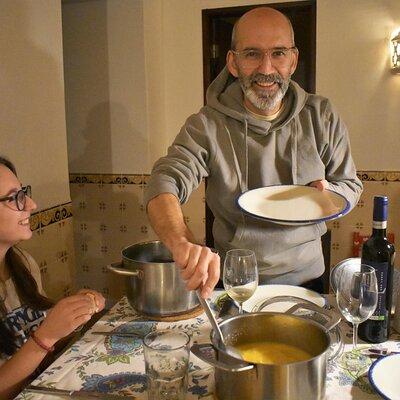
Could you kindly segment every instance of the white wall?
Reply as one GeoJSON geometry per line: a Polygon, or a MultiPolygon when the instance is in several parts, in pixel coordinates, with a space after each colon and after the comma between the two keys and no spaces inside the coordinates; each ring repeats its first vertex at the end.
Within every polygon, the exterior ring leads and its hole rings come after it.
{"type": "Polygon", "coordinates": [[[21,180],[25,184],[31,184],[33,188],[33,196],[40,210],[70,201],[69,190],[67,160],[62,52],[61,6],[59,1],[51,0],[2,0],[0,10],[0,154],[7,156],[15,163],[21,180]]]}
{"type": "MultiPolygon", "coordinates": [[[[70,173],[139,173],[149,169],[146,88],[142,0],[96,0],[96,1],[63,2],[63,22],[67,123],[70,173]]],[[[154,75],[151,79],[157,84],[159,77],[154,75]]]]}

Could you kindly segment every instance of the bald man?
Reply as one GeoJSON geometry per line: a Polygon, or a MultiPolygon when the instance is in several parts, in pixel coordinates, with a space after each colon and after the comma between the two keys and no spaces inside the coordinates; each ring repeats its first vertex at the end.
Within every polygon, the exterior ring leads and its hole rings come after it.
{"type": "Polygon", "coordinates": [[[171,252],[189,289],[202,288],[202,297],[209,297],[220,276],[220,255],[197,243],[184,221],[180,205],[187,201],[192,191],[197,188],[203,178],[208,177],[206,200],[215,217],[213,228],[215,246],[222,258],[228,249],[245,248],[254,250],[257,258],[261,283],[302,285],[318,290],[322,290],[321,279],[324,269],[320,237],[327,231],[324,223],[299,226],[283,226],[251,217],[242,213],[235,203],[240,194],[248,190],[271,185],[311,185],[323,190],[327,188],[343,195],[348,199],[352,208],[356,205],[362,190],[351,155],[347,129],[328,99],[307,93],[291,79],[297,65],[299,53],[295,45],[293,29],[287,17],[272,8],[261,7],[253,9],[242,16],[235,25],[232,37],[232,46],[227,55],[226,67],[211,84],[207,92],[207,104],[196,114],[189,117],[169,149],[168,154],[155,163],[145,194],[147,210],[153,228],[171,252]]]}

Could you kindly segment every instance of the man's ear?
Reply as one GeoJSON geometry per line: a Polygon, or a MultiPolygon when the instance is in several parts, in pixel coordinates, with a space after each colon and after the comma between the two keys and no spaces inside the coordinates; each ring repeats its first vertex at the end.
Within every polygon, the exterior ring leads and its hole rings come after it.
{"type": "Polygon", "coordinates": [[[226,63],[229,71],[233,76],[237,78],[239,74],[238,71],[237,66],[235,61],[233,52],[230,50],[229,50],[226,57],[226,63]]]}
{"type": "Polygon", "coordinates": [[[299,54],[298,50],[296,49],[294,52],[294,54],[292,64],[290,70],[290,75],[293,75],[297,67],[299,54]]]}

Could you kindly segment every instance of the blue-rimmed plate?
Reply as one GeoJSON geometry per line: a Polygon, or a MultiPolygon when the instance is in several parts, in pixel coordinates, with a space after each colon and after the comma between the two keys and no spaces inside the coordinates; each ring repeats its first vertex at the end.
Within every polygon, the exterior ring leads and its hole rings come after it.
{"type": "Polygon", "coordinates": [[[370,382],[373,387],[382,398],[389,400],[400,400],[400,387],[399,383],[400,359],[400,354],[395,354],[386,356],[375,361],[371,366],[368,373],[370,382]]]}
{"type": "Polygon", "coordinates": [[[313,187],[297,185],[279,185],[277,186],[268,186],[250,190],[239,196],[237,203],[240,209],[254,217],[285,225],[300,225],[311,224],[335,219],[343,216],[350,211],[350,203],[341,195],[328,189],[321,191],[313,187]]]}

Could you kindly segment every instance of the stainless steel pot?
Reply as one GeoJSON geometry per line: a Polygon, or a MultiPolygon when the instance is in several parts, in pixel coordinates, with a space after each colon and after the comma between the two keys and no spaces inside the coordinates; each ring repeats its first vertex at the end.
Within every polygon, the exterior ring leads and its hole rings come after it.
{"type": "MultiPolygon", "coordinates": [[[[205,344],[192,346],[192,352],[202,359],[215,367],[215,383],[216,393],[219,400],[237,399],[246,400],[250,399],[283,400],[325,399],[325,389],[327,357],[330,342],[330,337],[327,330],[314,321],[293,315],[269,312],[262,312],[235,316],[224,321],[220,325],[226,343],[233,346],[244,343],[261,342],[277,342],[295,346],[311,354],[310,359],[304,361],[282,365],[258,364],[251,364],[235,359],[219,349],[219,343],[212,332],[211,336],[212,346],[205,344]]],[[[341,318],[336,318],[331,324],[331,328],[339,322],[341,318]]]]}
{"type": "Polygon", "coordinates": [[[185,283],[180,276],[179,269],[175,264],[169,251],[160,241],[150,241],[134,244],[127,247],[122,250],[122,263],[115,263],[108,266],[108,270],[121,275],[126,276],[126,282],[127,296],[130,303],[133,308],[140,313],[157,316],[170,316],[187,312],[200,305],[195,291],[187,291],[185,288],[185,283]]]}

